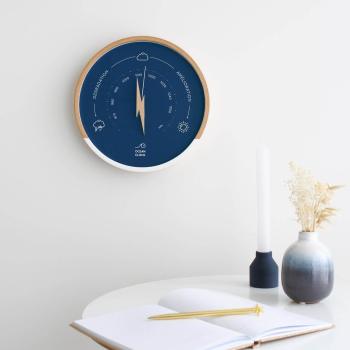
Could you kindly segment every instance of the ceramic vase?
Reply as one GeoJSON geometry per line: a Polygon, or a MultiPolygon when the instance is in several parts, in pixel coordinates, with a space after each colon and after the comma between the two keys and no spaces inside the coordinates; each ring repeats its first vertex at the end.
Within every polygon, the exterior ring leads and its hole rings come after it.
{"type": "Polygon", "coordinates": [[[326,246],[319,241],[317,232],[300,232],[298,241],[292,244],[286,251],[283,258],[282,271],[282,283],[284,291],[292,300],[301,303],[316,303],[324,299],[329,296],[333,288],[334,278],[334,274],[333,259],[330,252],[326,246]]]}

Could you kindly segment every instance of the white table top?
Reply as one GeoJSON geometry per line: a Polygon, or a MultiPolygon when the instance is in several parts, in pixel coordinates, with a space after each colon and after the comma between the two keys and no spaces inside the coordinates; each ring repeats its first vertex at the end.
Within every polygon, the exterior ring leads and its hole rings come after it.
{"type": "Polygon", "coordinates": [[[227,292],[275,307],[333,323],[337,328],[320,332],[268,343],[261,345],[264,350],[275,349],[287,349],[310,350],[310,345],[315,349],[321,350],[342,349],[348,349],[350,341],[350,282],[345,280],[336,280],[333,292],[330,297],[319,303],[303,305],[295,303],[284,294],[282,286],[272,289],[257,289],[249,287],[248,276],[234,275],[191,277],[158,281],[141,284],[117,290],[107,294],[91,302],[85,309],[83,313],[83,318],[87,318],[106,314],[148,304],[156,303],[166,293],[175,289],[190,287],[218,290],[227,292]]]}

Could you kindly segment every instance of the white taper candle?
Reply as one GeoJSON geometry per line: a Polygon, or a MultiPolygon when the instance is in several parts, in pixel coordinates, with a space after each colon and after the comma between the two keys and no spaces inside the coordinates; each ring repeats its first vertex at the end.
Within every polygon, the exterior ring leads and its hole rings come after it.
{"type": "Polygon", "coordinates": [[[269,149],[263,144],[257,148],[256,153],[257,182],[257,203],[258,225],[258,252],[270,252],[270,224],[271,220],[270,215],[270,185],[269,162],[269,149]]]}

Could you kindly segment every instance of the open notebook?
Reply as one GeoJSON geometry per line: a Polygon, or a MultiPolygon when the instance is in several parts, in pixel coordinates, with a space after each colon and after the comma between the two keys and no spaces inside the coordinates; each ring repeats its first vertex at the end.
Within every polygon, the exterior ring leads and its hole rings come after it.
{"type": "Polygon", "coordinates": [[[258,303],[264,307],[264,311],[259,317],[253,314],[246,315],[204,318],[199,319],[163,320],[148,320],[148,317],[168,313],[255,307],[256,302],[227,293],[210,290],[188,288],[173,291],[161,298],[157,305],[149,305],[107,315],[76,321],[71,324],[72,327],[90,337],[108,349],[119,350],[223,350],[248,348],[261,343],[332,328],[332,324],[281,310],[258,303]]]}

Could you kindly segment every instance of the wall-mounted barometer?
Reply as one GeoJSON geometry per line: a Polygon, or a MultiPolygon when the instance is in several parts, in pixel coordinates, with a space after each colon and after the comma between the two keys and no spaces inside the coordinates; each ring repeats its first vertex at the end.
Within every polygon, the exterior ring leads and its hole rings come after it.
{"type": "Polygon", "coordinates": [[[193,144],[201,138],[208,118],[209,102],[208,91],[204,77],[196,64],[183,50],[167,41],[151,37],[133,37],[114,42],[103,49],[92,58],[81,74],[76,90],[75,99],[75,114],[81,134],[92,150],[103,159],[114,166],[127,170],[140,172],[157,170],[172,164],[183,156],[193,144]]]}

